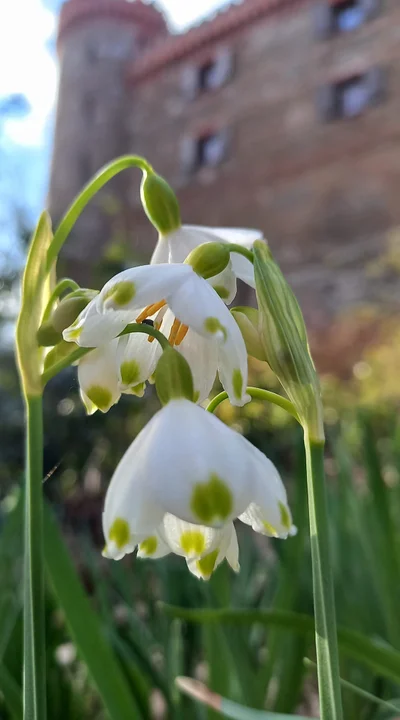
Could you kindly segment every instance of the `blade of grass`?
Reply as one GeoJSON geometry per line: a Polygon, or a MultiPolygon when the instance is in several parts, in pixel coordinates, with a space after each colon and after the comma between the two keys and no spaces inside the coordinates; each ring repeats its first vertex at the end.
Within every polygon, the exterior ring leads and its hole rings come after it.
{"type": "Polygon", "coordinates": [[[105,706],[113,720],[126,720],[131,717],[140,718],[141,714],[119,665],[103,634],[99,621],[83,589],[66,548],[61,534],[49,507],[44,505],[44,518],[45,558],[48,575],[58,601],[64,612],[71,635],[87,667],[93,681],[105,706]]]}
{"type": "MultiPolygon", "coordinates": [[[[304,614],[282,611],[242,610],[234,609],[213,610],[190,609],[164,605],[163,609],[168,615],[197,623],[209,622],[258,623],[268,626],[275,626],[289,629],[298,633],[312,633],[315,629],[313,618],[304,614]]],[[[360,633],[343,627],[338,627],[338,640],[341,651],[377,673],[400,683],[400,652],[383,642],[366,637],[360,633]]]]}
{"type": "Polygon", "coordinates": [[[317,720],[295,715],[297,716],[259,710],[255,710],[236,703],[216,693],[210,691],[204,684],[187,677],[177,677],[176,683],[180,690],[197,701],[213,709],[216,713],[234,720],[317,720]]]}

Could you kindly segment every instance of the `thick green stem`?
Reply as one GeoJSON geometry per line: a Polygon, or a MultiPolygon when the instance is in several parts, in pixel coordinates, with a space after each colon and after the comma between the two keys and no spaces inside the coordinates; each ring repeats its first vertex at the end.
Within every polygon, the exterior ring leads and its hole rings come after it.
{"type": "Polygon", "coordinates": [[[332,567],[329,544],[329,533],[326,489],[324,467],[324,443],[310,438],[305,430],[304,436],[307,470],[307,481],[309,512],[311,545],[316,643],[321,720],[343,720],[341,697],[335,608],[332,567]]]}
{"type": "Polygon", "coordinates": [[[118,158],[107,165],[88,183],[74,200],[61,221],[55,233],[47,254],[46,269],[49,272],[54,264],[67,237],[78,218],[88,203],[93,197],[106,183],[123,170],[132,167],[136,167],[146,172],[152,170],[151,166],[141,157],[133,155],[127,155],[118,158]]]}
{"type": "Polygon", "coordinates": [[[43,434],[42,396],[27,396],[26,401],[26,469],[25,509],[25,545],[24,568],[24,635],[23,694],[24,720],[46,720],[46,695],[44,621],[43,535],[42,524],[43,434]]]}

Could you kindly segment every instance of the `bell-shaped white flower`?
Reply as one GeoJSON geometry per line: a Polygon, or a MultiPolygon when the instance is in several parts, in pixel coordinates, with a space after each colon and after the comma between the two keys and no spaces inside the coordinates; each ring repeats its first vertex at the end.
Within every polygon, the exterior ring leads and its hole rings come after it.
{"type": "Polygon", "coordinates": [[[191,571],[205,574],[204,563],[195,564],[206,557],[218,564],[225,556],[233,566],[237,566],[236,541],[232,534],[232,520],[238,517],[262,534],[285,538],[290,534],[292,523],[285,488],[274,465],[246,440],[215,417],[190,401],[181,398],[171,401],[155,415],[134,441],[118,465],[107,492],[103,517],[103,528],[106,541],[105,556],[118,559],[138,545],[139,553],[156,556],[149,549],[167,554],[168,549],[186,557],[191,571]]]}
{"type": "MultiPolygon", "coordinates": [[[[63,332],[64,339],[86,347],[99,347],[119,335],[129,322],[142,322],[149,318],[154,319],[155,327],[169,326],[169,340],[172,345],[180,346],[191,367],[200,399],[207,397],[218,369],[221,381],[228,394],[232,404],[241,406],[249,400],[246,391],[248,370],[247,365],[247,353],[243,338],[237,324],[224,303],[210,285],[187,264],[162,264],[137,267],[122,272],[110,280],[84,310],[73,324],[63,332]],[[198,338],[191,337],[184,343],[185,337],[189,332],[197,334],[198,338]]],[[[143,341],[137,341],[132,337],[128,344],[123,344],[124,352],[129,353],[129,361],[140,365],[140,383],[152,374],[156,351],[142,359],[143,341]]]]}
{"type": "MultiPolygon", "coordinates": [[[[160,235],[151,259],[151,264],[166,263],[183,263],[190,252],[200,245],[207,242],[219,242],[240,245],[247,249],[252,249],[254,242],[263,239],[263,232],[254,229],[236,228],[215,228],[187,225],[183,225],[177,229],[165,235],[160,235]]],[[[254,274],[252,263],[245,257],[236,253],[231,253],[231,268],[227,268],[218,279],[214,278],[210,279],[211,284],[218,290],[218,286],[224,288],[225,292],[229,292],[229,298],[232,294],[233,284],[232,274],[254,288],[255,287],[254,274]]],[[[234,292],[232,298],[226,302],[231,302],[235,294],[234,292]]]]}
{"type": "Polygon", "coordinates": [[[78,366],[78,379],[81,397],[88,414],[92,414],[98,409],[103,412],[107,412],[113,404],[117,403],[121,394],[116,367],[116,356],[118,340],[115,340],[107,344],[96,349],[89,353],[80,360],[78,366]]]}

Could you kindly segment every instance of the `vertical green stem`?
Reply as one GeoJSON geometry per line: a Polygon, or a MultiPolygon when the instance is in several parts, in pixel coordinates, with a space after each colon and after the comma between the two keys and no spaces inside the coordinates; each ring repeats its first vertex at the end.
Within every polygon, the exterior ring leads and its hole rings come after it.
{"type": "Polygon", "coordinates": [[[25,546],[24,569],[24,659],[23,688],[24,720],[46,720],[45,646],[44,635],[44,604],[42,502],[43,454],[43,433],[42,396],[26,396],[26,479],[25,502],[25,546]]]}
{"type": "Polygon", "coordinates": [[[330,558],[327,501],[324,466],[324,442],[312,439],[305,431],[305,444],[307,471],[307,481],[311,544],[316,644],[321,720],[343,720],[341,699],[336,620],[331,557],[330,558]]]}

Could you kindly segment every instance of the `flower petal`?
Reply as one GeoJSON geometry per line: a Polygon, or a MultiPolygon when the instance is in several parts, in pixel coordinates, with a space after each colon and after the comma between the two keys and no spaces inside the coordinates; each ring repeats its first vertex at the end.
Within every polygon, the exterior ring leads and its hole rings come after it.
{"type": "Polygon", "coordinates": [[[219,296],[223,300],[225,304],[229,305],[233,300],[235,298],[237,289],[236,276],[232,268],[231,260],[227,267],[220,273],[208,279],[208,281],[219,296]]]}
{"type": "Polygon", "coordinates": [[[94,298],[80,314],[74,323],[63,331],[63,338],[69,342],[74,342],[83,347],[98,347],[108,343],[119,335],[130,321],[130,318],[126,319],[121,315],[111,314],[106,317],[98,311],[97,298],[94,298]]]}
{"type": "Polygon", "coordinates": [[[116,365],[116,347],[117,341],[111,341],[110,343],[99,348],[91,351],[79,361],[78,370],[78,379],[83,399],[89,414],[99,409],[103,412],[107,412],[114,403],[118,402],[120,395],[116,365]]]}
{"type": "Polygon", "coordinates": [[[182,342],[177,349],[188,362],[192,372],[193,382],[196,402],[200,403],[207,399],[215,381],[218,363],[218,343],[211,339],[207,339],[199,335],[194,331],[190,329],[182,342]]]}
{"type": "MultiPolygon", "coordinates": [[[[253,460],[240,443],[240,437],[217,418],[193,403],[183,399],[171,401],[152,418],[151,441],[145,462],[147,490],[165,511],[188,522],[215,527],[220,527],[244,511],[252,500],[252,485],[250,481],[253,460]]],[[[140,464],[137,458],[134,465],[140,464]]]]}
{"type": "Polygon", "coordinates": [[[238,559],[238,549],[236,533],[233,523],[230,523],[220,531],[219,543],[217,547],[200,558],[193,557],[187,559],[187,564],[188,568],[192,574],[201,579],[206,580],[210,578],[212,573],[226,557],[229,563],[236,572],[239,568],[238,559]],[[228,552],[230,558],[228,560],[228,552]]]}
{"type": "Polygon", "coordinates": [[[169,262],[169,252],[170,254],[168,237],[159,236],[156,246],[153,252],[151,257],[150,264],[154,264],[167,263],[169,262]]]}
{"type": "Polygon", "coordinates": [[[232,327],[231,316],[227,307],[207,281],[195,274],[183,284],[169,297],[168,304],[174,315],[182,322],[203,336],[225,341],[229,326],[232,327]]]}
{"type": "Polygon", "coordinates": [[[248,508],[238,517],[241,521],[251,526],[253,530],[265,535],[282,538],[287,538],[291,531],[292,525],[292,520],[287,501],[286,491],[279,474],[272,462],[262,453],[242,437],[240,441],[246,445],[249,453],[252,457],[253,466],[252,471],[253,499],[248,508]]]}
{"type": "MultiPolygon", "coordinates": [[[[184,282],[195,274],[191,266],[180,264],[168,264],[164,263],[157,265],[145,265],[128,269],[118,274],[108,281],[102,289],[96,300],[99,311],[104,313],[114,311],[118,313],[137,310],[167,298],[184,282]]],[[[131,322],[135,319],[135,315],[131,315],[131,322]]]]}
{"type": "Polygon", "coordinates": [[[224,534],[224,529],[217,529],[184,521],[169,513],[166,513],[159,530],[160,535],[173,553],[188,558],[200,558],[208,554],[220,545],[224,534]]]}
{"type": "Polygon", "coordinates": [[[137,556],[140,558],[144,558],[159,559],[171,553],[171,549],[162,538],[159,532],[155,531],[152,535],[148,536],[138,543],[138,551],[137,556]]]}
{"type": "Polygon", "coordinates": [[[148,380],[154,371],[158,360],[162,351],[158,341],[149,342],[147,334],[133,333],[118,339],[117,352],[117,369],[120,388],[122,392],[135,388],[148,380]]]}
{"type": "Polygon", "coordinates": [[[248,381],[248,360],[247,351],[241,331],[234,320],[236,327],[229,325],[226,342],[218,346],[218,371],[221,382],[229,397],[231,404],[238,406],[242,406],[251,400],[250,396],[246,392],[248,381]]]}

